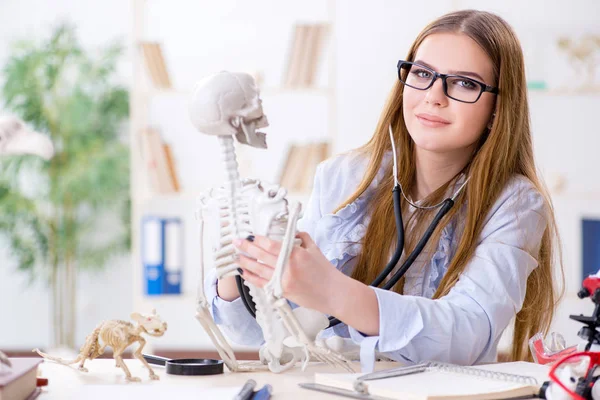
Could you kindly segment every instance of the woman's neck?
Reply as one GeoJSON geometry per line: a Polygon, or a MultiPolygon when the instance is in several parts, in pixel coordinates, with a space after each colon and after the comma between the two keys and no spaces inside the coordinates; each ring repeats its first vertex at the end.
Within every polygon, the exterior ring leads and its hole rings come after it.
{"type": "Polygon", "coordinates": [[[465,151],[462,148],[460,152],[444,153],[438,153],[415,148],[415,160],[416,164],[415,177],[415,183],[411,195],[414,201],[417,201],[425,198],[446,183],[460,172],[467,164],[471,156],[471,151],[465,151]]]}

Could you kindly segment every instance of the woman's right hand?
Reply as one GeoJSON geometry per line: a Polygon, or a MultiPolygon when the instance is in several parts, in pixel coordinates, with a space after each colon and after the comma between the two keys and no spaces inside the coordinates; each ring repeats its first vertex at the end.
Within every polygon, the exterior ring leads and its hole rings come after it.
{"type": "Polygon", "coordinates": [[[233,301],[239,297],[239,293],[236,282],[235,276],[229,276],[218,280],[217,287],[217,293],[220,298],[224,300],[229,302],[233,301]]]}

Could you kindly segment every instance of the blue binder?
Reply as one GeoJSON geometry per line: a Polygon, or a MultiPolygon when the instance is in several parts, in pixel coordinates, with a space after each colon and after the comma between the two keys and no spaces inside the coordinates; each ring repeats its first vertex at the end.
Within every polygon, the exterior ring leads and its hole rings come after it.
{"type": "Polygon", "coordinates": [[[164,271],[163,292],[167,294],[181,294],[181,286],[183,263],[183,226],[182,221],[178,218],[170,218],[163,221],[164,239],[164,271]]]}
{"type": "Polygon", "coordinates": [[[180,218],[163,218],[155,216],[147,216],[142,218],[142,259],[144,274],[145,294],[151,296],[166,294],[181,294],[181,287],[183,264],[183,225],[180,218]]]}
{"type": "Polygon", "coordinates": [[[144,272],[145,294],[150,295],[159,295],[163,293],[164,268],[163,259],[164,236],[163,235],[162,221],[160,218],[147,216],[142,219],[142,240],[141,253],[144,272]]]}
{"type": "Polygon", "coordinates": [[[582,226],[582,280],[590,275],[596,274],[600,269],[600,220],[582,219],[582,226]]]}

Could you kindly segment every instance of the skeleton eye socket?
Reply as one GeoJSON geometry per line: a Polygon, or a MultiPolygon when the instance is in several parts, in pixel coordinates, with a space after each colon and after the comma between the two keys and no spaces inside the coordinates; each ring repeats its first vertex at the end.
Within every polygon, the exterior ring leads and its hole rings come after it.
{"type": "Polygon", "coordinates": [[[270,198],[274,198],[277,194],[277,191],[271,190],[269,190],[268,195],[270,198]]]}

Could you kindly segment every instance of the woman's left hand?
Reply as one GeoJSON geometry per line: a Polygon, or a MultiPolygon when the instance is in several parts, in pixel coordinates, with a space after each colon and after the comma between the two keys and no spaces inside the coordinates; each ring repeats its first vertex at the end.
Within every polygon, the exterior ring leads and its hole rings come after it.
{"type": "MultiPolygon", "coordinates": [[[[301,246],[294,246],[282,278],[283,297],[301,306],[310,308],[331,315],[336,294],[332,291],[336,281],[343,274],[339,271],[329,262],[309,235],[304,232],[300,232],[295,236],[303,241],[301,246]]],[[[234,244],[238,249],[252,257],[252,258],[240,254],[238,263],[243,270],[242,278],[259,287],[263,287],[272,277],[282,243],[263,236],[256,236],[243,240],[237,240],[234,244]]]]}

